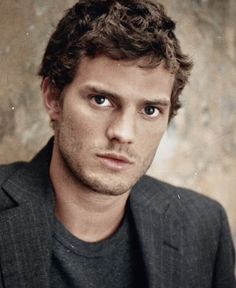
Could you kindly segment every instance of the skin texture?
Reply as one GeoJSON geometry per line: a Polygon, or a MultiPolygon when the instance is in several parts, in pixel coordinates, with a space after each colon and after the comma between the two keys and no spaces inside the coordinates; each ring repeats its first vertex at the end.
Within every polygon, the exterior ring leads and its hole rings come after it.
{"type": "MultiPolygon", "coordinates": [[[[58,214],[64,223],[66,222],[70,231],[74,230],[69,223],[73,212],[72,206],[81,206],[83,202],[86,212],[91,211],[92,202],[96,204],[96,211],[112,210],[110,218],[121,220],[128,195],[130,190],[138,180],[147,170],[151,164],[161,139],[168,125],[168,120],[170,105],[170,97],[174,79],[174,75],[167,71],[162,64],[155,68],[147,69],[141,67],[145,58],[137,61],[119,61],[110,59],[104,56],[99,56],[92,59],[84,58],[81,63],[75,78],[62,92],[62,102],[57,101],[58,91],[50,85],[47,78],[44,82],[43,88],[45,104],[50,117],[54,121],[55,139],[51,167],[51,176],[58,201],[58,214]],[[116,213],[115,205],[119,216],[115,218],[116,213]],[[68,209],[64,208],[68,203],[68,209]]],[[[113,226],[113,231],[118,226],[118,220],[113,226]]],[[[82,209],[74,209],[76,214],[82,209]]],[[[81,214],[78,218],[82,219],[81,214]]]]}

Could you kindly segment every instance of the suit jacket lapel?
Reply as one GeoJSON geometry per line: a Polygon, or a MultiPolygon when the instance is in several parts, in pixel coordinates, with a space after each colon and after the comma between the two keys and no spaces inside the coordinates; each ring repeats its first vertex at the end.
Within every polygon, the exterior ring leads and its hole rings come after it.
{"type": "Polygon", "coordinates": [[[155,193],[153,193],[154,186],[144,180],[139,182],[131,193],[130,201],[131,209],[136,227],[139,242],[143,258],[148,281],[148,288],[173,288],[181,287],[180,283],[181,281],[180,277],[181,273],[180,269],[182,260],[181,255],[182,227],[178,220],[178,216],[172,207],[171,204],[166,195],[170,191],[164,191],[161,185],[155,193]]]}
{"type": "Polygon", "coordinates": [[[52,239],[52,234],[51,229],[53,218],[53,194],[46,191],[48,184],[48,169],[47,164],[50,159],[45,163],[45,150],[31,162],[19,170],[4,183],[2,188],[15,205],[11,208],[3,210],[0,214],[0,250],[1,268],[5,287],[10,288],[14,287],[21,288],[49,288],[49,275],[52,239]]]}

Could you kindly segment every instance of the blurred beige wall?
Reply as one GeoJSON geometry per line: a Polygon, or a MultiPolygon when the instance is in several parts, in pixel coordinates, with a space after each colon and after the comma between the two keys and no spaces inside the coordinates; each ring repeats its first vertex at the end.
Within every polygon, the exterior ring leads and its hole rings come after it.
{"type": "MultiPolygon", "coordinates": [[[[236,101],[235,93],[236,89],[236,27],[235,23],[236,7],[236,0],[163,0],[170,14],[177,22],[177,33],[182,42],[184,51],[192,55],[195,65],[190,83],[183,93],[182,99],[184,107],[169,128],[163,140],[149,174],[175,184],[195,189],[221,202],[228,214],[235,242],[236,243],[236,101]]],[[[52,133],[48,124],[48,118],[43,107],[40,89],[40,80],[36,75],[46,43],[55,25],[65,9],[71,6],[76,1],[68,0],[58,0],[54,1],[42,0],[0,0],[0,65],[0,162],[2,163],[31,158],[34,154],[47,140],[52,133]]]]}

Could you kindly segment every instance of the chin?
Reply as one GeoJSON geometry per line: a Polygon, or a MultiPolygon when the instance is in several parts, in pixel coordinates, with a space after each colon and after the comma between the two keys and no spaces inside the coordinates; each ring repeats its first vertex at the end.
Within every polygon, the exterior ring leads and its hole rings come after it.
{"type": "Polygon", "coordinates": [[[130,189],[132,185],[126,184],[125,185],[120,183],[121,182],[115,183],[113,181],[112,185],[110,180],[109,183],[103,182],[98,180],[98,181],[95,180],[89,183],[90,185],[91,190],[102,195],[109,195],[116,196],[121,195],[127,193],[130,189]]]}
{"type": "Polygon", "coordinates": [[[103,177],[87,175],[82,175],[80,174],[77,178],[82,184],[91,190],[91,192],[94,192],[99,194],[104,195],[118,196],[126,193],[129,192],[132,187],[137,181],[135,180],[133,181],[122,179],[122,177],[117,177],[120,179],[115,179],[112,177],[106,176],[110,178],[108,182],[107,179],[101,179],[105,176],[103,174],[103,177]]]}

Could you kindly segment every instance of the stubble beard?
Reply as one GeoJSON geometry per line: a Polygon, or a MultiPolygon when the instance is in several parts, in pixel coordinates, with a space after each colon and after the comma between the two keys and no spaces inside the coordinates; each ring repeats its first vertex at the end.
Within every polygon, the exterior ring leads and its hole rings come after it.
{"type": "MultiPolygon", "coordinates": [[[[101,195],[118,196],[123,194],[129,192],[139,179],[137,176],[131,183],[130,181],[126,183],[120,177],[120,181],[115,181],[115,182],[111,179],[103,180],[104,178],[91,172],[92,171],[87,171],[77,163],[75,163],[74,159],[71,159],[71,157],[65,153],[61,151],[61,155],[65,165],[66,165],[69,174],[73,181],[79,184],[79,186],[83,186],[87,188],[86,190],[92,193],[100,194],[101,195]]],[[[109,176],[106,177],[109,178],[109,176]]]]}
{"type": "MultiPolygon", "coordinates": [[[[130,191],[132,188],[138,181],[146,172],[152,163],[152,159],[150,160],[151,157],[142,163],[141,167],[140,172],[133,176],[132,179],[123,178],[122,176],[116,175],[116,180],[112,177],[109,179],[104,179],[105,173],[101,176],[97,175],[97,174],[87,170],[83,167],[83,163],[79,163],[81,162],[73,156],[75,155],[79,155],[79,153],[85,153],[82,142],[75,145],[68,147],[66,143],[62,143],[61,144],[59,140],[58,147],[59,152],[67,171],[68,177],[70,177],[73,182],[78,183],[78,187],[83,186],[87,188],[86,190],[92,193],[97,193],[101,195],[119,196],[130,191]]],[[[109,175],[106,177],[109,178],[109,175]]]]}

